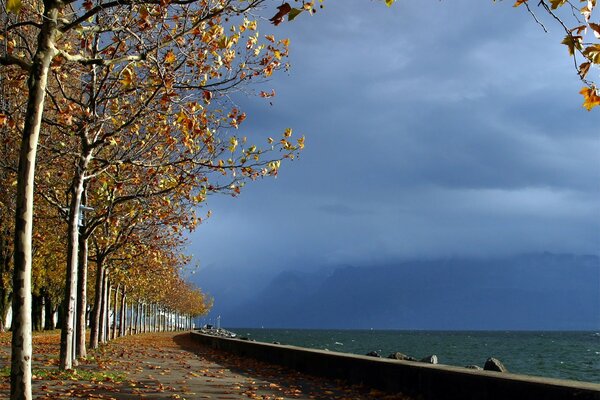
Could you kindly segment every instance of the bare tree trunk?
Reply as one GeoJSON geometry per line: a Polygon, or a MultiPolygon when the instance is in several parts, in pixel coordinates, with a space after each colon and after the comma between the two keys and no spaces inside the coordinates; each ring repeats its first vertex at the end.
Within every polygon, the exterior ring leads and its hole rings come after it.
{"type": "Polygon", "coordinates": [[[56,51],[54,44],[57,32],[57,20],[60,3],[55,0],[45,0],[43,17],[36,50],[29,73],[28,86],[28,100],[22,135],[17,178],[17,190],[16,195],[13,286],[13,328],[11,352],[11,400],[32,399],[31,382],[32,341],[31,334],[31,288],[32,242],[34,183],[36,156],[45,98],[49,68],[56,51]]]}
{"type": "Polygon", "coordinates": [[[145,333],[147,332],[147,305],[144,303],[142,303],[142,332],[145,333]]]}
{"type": "Polygon", "coordinates": [[[98,256],[96,260],[97,267],[96,272],[95,292],[94,301],[94,306],[92,312],[90,331],[90,348],[94,349],[98,348],[100,332],[102,308],[104,276],[106,273],[106,268],[104,265],[104,257],[98,256]]]}
{"type": "Polygon", "coordinates": [[[7,210],[2,210],[0,213],[2,220],[0,220],[1,237],[0,238],[0,332],[6,331],[5,323],[10,306],[12,291],[9,275],[10,269],[10,263],[13,256],[10,252],[9,247],[9,243],[12,233],[8,221],[9,215],[7,210]]]}
{"type": "Polygon", "coordinates": [[[153,306],[153,332],[157,332],[158,330],[158,307],[156,303],[154,303],[153,306]]]}
{"type": "Polygon", "coordinates": [[[32,327],[34,331],[42,331],[42,320],[43,298],[41,295],[32,295],[32,327]]]}
{"type": "Polygon", "coordinates": [[[141,319],[140,321],[141,315],[141,302],[139,299],[137,302],[136,312],[135,325],[135,333],[138,334],[141,332],[141,319]]]}
{"type": "Polygon", "coordinates": [[[159,316],[159,320],[158,325],[159,332],[162,332],[163,330],[163,315],[162,308],[159,307],[159,313],[158,311],[159,316]]]}
{"type": "MultiPolygon", "coordinates": [[[[87,238],[80,234],[79,241],[79,250],[77,296],[76,331],[76,356],[79,358],[84,358],[87,356],[86,343],[87,314],[87,273],[88,267],[87,263],[88,253],[88,245],[87,238]]],[[[85,194],[84,192],[83,200],[85,200],[85,194]]]]}
{"type": "Polygon", "coordinates": [[[45,320],[44,323],[44,330],[51,330],[55,329],[54,318],[55,309],[52,303],[52,299],[48,293],[44,293],[45,320]]]}
{"type": "Polygon", "coordinates": [[[74,323],[77,280],[77,271],[79,232],[78,229],[80,206],[83,187],[83,176],[77,172],[74,181],[74,193],[70,202],[68,224],[67,261],[65,284],[65,296],[63,302],[63,315],[61,329],[60,353],[59,368],[62,370],[68,370],[73,368],[72,361],[74,352],[73,345],[73,333],[75,328],[74,323]]]}
{"type": "Polygon", "coordinates": [[[129,320],[128,330],[128,334],[130,335],[134,334],[134,308],[133,303],[130,303],[128,308],[130,309],[129,320]]]}
{"type": "Polygon", "coordinates": [[[108,339],[109,329],[110,305],[110,295],[111,285],[109,277],[107,272],[104,278],[104,289],[103,298],[104,296],[103,305],[104,303],[102,318],[102,324],[101,343],[107,343],[108,339]]]}
{"type": "Polygon", "coordinates": [[[126,321],[126,315],[127,311],[126,306],[126,287],[127,286],[123,285],[121,292],[120,314],[119,331],[119,335],[120,337],[125,335],[126,321]]]}
{"type": "Polygon", "coordinates": [[[103,276],[102,289],[100,301],[100,314],[98,326],[98,343],[104,343],[104,338],[103,338],[105,327],[104,329],[105,322],[105,318],[104,316],[106,311],[105,290],[106,281],[105,276],[103,276]]]}
{"type": "Polygon", "coordinates": [[[119,307],[118,297],[120,290],[120,284],[117,284],[115,291],[113,305],[113,323],[112,328],[111,339],[114,340],[117,336],[117,324],[120,320],[120,317],[119,319],[117,318],[118,312],[118,305],[119,307]]]}

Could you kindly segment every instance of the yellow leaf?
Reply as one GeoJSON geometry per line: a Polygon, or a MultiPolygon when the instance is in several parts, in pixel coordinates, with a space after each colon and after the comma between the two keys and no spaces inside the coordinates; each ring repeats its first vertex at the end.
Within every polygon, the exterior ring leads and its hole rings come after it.
{"type": "Polygon", "coordinates": [[[567,34],[561,43],[566,45],[568,47],[569,53],[571,56],[575,53],[575,49],[581,50],[583,38],[580,36],[575,36],[571,34],[567,34]]]}
{"type": "Polygon", "coordinates": [[[122,79],[120,81],[121,83],[126,89],[131,87],[133,84],[135,77],[135,75],[133,71],[128,67],[123,70],[121,75],[122,79]]]}
{"type": "Polygon", "coordinates": [[[168,64],[170,64],[176,61],[176,57],[173,51],[169,50],[165,56],[165,58],[164,62],[168,64]]]}
{"type": "Polygon", "coordinates": [[[584,57],[585,55],[592,63],[596,64],[600,64],[600,45],[592,45],[587,47],[583,50],[584,57]]]}
{"type": "Polygon", "coordinates": [[[394,0],[385,0],[386,5],[389,7],[396,1],[394,0]]]}
{"type": "Polygon", "coordinates": [[[595,107],[600,105],[600,96],[598,96],[597,92],[595,87],[584,87],[580,92],[584,97],[584,101],[583,106],[589,111],[595,107]]]}
{"type": "Polygon", "coordinates": [[[238,144],[238,142],[237,138],[233,137],[231,137],[229,142],[230,142],[229,150],[233,153],[235,150],[238,144]]]}
{"type": "Polygon", "coordinates": [[[8,12],[19,13],[20,10],[22,6],[22,4],[21,0],[8,0],[6,4],[6,8],[8,12]]]}

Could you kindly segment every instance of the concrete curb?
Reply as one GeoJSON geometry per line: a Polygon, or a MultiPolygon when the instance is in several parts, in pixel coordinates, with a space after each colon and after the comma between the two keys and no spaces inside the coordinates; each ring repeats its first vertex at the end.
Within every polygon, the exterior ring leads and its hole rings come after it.
{"type": "Polygon", "coordinates": [[[198,342],[213,348],[230,352],[243,357],[249,357],[270,363],[281,365],[307,374],[336,379],[342,379],[355,384],[360,384],[390,392],[400,392],[428,400],[501,400],[535,399],[552,400],[600,400],[600,384],[485,371],[478,371],[457,367],[385,359],[298,347],[211,336],[193,332],[192,337],[198,342]]]}

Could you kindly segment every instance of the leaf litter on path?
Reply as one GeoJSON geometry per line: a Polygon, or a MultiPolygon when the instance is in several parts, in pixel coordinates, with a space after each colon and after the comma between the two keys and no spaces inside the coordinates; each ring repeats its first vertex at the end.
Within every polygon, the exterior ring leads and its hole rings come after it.
{"type": "MultiPolygon", "coordinates": [[[[66,372],[58,371],[55,361],[58,354],[59,332],[34,336],[34,370],[37,374],[33,384],[34,397],[40,399],[88,398],[93,399],[137,400],[142,399],[250,399],[269,400],[308,399],[357,400],[367,399],[406,400],[410,398],[399,394],[391,394],[356,385],[310,376],[279,366],[265,363],[205,347],[193,341],[189,333],[149,333],[119,338],[91,353],[87,360],[81,361],[76,371],[66,372]]],[[[9,341],[0,336],[0,369],[9,367],[9,341]]],[[[6,372],[0,378],[0,398],[9,397],[9,376],[6,372]]]]}

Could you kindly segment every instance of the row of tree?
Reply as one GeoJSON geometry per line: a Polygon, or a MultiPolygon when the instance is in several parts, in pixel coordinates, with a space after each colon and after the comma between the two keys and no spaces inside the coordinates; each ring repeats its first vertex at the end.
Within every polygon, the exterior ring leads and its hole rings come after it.
{"type": "MultiPolygon", "coordinates": [[[[112,2],[99,0],[80,3],[55,0],[2,0],[1,62],[2,66],[0,176],[0,208],[2,284],[0,314],[5,317],[12,298],[12,327],[11,398],[31,399],[31,331],[34,322],[39,327],[42,302],[49,318],[61,306],[61,335],[60,368],[71,369],[76,358],[86,356],[85,327],[90,326],[90,347],[126,332],[189,326],[192,317],[206,312],[212,302],[201,291],[183,281],[182,273],[191,260],[183,254],[184,232],[194,229],[202,220],[195,212],[211,193],[238,195],[245,182],[277,174],[282,158],[292,158],[304,147],[303,138],[292,141],[292,130],[283,131],[279,139],[265,137],[253,142],[236,132],[246,117],[230,99],[250,81],[262,81],[284,66],[289,42],[258,34],[256,15],[265,0],[232,0],[112,2]]],[[[312,9],[306,3],[299,11],[312,9]]]]}

